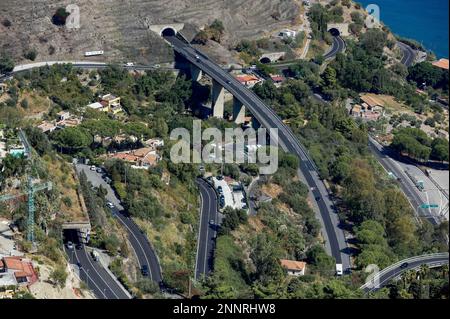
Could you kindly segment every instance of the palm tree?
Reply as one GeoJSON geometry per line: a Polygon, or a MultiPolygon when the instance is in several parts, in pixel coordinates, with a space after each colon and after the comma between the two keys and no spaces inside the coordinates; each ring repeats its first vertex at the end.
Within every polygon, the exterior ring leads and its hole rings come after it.
{"type": "Polygon", "coordinates": [[[412,281],[416,279],[416,274],[415,270],[407,270],[402,276],[403,283],[404,285],[404,289],[408,289],[407,288],[411,283],[412,281]]]}

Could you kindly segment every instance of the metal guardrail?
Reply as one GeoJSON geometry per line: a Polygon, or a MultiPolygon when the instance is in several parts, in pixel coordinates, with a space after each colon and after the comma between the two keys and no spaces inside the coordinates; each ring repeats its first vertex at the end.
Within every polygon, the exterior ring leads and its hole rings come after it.
{"type": "MultiPolygon", "coordinates": [[[[379,280],[382,276],[391,271],[397,268],[401,265],[407,262],[409,263],[417,261],[422,261],[423,259],[424,263],[422,264],[427,264],[426,260],[428,259],[437,258],[446,258],[448,261],[449,255],[449,253],[437,253],[433,254],[429,254],[418,256],[411,257],[397,262],[389,266],[382,270],[377,274],[375,276],[372,280],[371,282],[367,282],[359,288],[362,289],[371,288],[370,286],[372,285],[374,280],[379,280]]],[[[440,264],[441,265],[446,263],[439,262],[435,262],[436,264],[440,264]]],[[[411,269],[416,269],[420,267],[422,265],[418,265],[418,266],[413,268],[411,269]]],[[[395,278],[399,276],[394,277],[395,278]]]]}

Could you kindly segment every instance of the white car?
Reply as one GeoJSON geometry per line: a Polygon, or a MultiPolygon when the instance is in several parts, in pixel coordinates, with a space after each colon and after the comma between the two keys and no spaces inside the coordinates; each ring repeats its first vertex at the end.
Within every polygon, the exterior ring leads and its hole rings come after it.
{"type": "Polygon", "coordinates": [[[342,276],[343,274],[343,265],[341,264],[336,264],[336,276],[342,276]]]}
{"type": "Polygon", "coordinates": [[[126,66],[134,66],[134,63],[133,62],[130,62],[126,63],[126,66]]]}
{"type": "Polygon", "coordinates": [[[108,207],[111,208],[111,209],[115,207],[113,203],[108,201],[107,204],[108,207]]]}
{"type": "Polygon", "coordinates": [[[96,166],[94,165],[93,164],[90,168],[91,171],[96,171],[96,166]]]}

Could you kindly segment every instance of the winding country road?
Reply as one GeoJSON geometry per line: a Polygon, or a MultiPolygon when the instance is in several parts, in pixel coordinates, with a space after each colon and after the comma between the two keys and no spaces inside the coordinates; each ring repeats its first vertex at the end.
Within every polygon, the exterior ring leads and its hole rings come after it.
{"type": "Polygon", "coordinates": [[[416,54],[413,48],[412,48],[406,44],[399,41],[396,43],[400,50],[401,50],[403,55],[401,61],[401,63],[407,67],[409,67],[414,63],[416,58],[416,54]]]}
{"type": "Polygon", "coordinates": [[[339,53],[343,52],[345,50],[346,46],[345,42],[342,38],[341,36],[334,36],[332,45],[330,49],[324,56],[325,59],[329,59],[334,57],[339,53]]]}

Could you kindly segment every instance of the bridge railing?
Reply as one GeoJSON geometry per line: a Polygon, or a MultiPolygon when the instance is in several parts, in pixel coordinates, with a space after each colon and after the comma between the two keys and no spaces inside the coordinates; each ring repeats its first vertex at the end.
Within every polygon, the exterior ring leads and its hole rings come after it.
{"type": "MultiPolygon", "coordinates": [[[[359,288],[362,289],[373,288],[371,287],[373,284],[373,280],[378,280],[384,275],[392,270],[397,268],[401,265],[405,263],[409,263],[423,260],[425,264],[427,259],[440,258],[444,258],[448,259],[450,254],[446,253],[436,253],[432,254],[426,254],[424,255],[411,257],[397,262],[385,268],[375,275],[372,281],[366,283],[359,288]]],[[[417,266],[419,267],[415,267],[412,269],[416,269],[421,266],[417,266]]]]}

